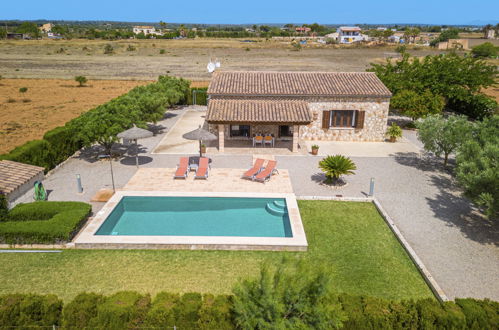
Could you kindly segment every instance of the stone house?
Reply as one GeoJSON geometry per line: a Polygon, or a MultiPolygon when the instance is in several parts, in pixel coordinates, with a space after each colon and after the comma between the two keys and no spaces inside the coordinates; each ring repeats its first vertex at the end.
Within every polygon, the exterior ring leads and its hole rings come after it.
{"type": "Polygon", "coordinates": [[[208,109],[206,117],[210,130],[218,135],[219,150],[223,152],[227,140],[250,140],[255,134],[272,135],[278,141],[289,141],[293,152],[298,151],[299,140],[362,141],[384,141],[385,137],[391,93],[375,74],[369,72],[238,72],[222,71],[213,74],[208,90],[208,109]]]}

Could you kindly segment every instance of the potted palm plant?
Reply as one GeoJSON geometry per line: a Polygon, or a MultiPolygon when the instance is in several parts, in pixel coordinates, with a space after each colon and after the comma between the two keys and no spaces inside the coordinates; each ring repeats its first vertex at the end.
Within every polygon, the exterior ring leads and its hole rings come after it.
{"type": "Polygon", "coordinates": [[[354,162],[350,158],[340,155],[336,155],[332,156],[328,156],[319,162],[319,167],[325,174],[326,178],[325,183],[335,185],[339,183],[341,176],[346,175],[352,175],[357,168],[354,162]]]}
{"type": "Polygon", "coordinates": [[[318,154],[319,146],[317,145],[312,145],[311,147],[312,155],[316,155],[318,154]]]}
{"type": "Polygon", "coordinates": [[[396,140],[402,136],[402,130],[397,124],[393,123],[392,124],[387,130],[386,134],[388,135],[390,143],[391,142],[396,142],[396,140]]]}

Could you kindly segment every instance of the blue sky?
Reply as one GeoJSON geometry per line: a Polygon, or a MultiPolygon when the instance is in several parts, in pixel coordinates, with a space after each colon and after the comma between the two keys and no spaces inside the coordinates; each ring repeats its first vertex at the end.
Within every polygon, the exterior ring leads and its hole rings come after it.
{"type": "Polygon", "coordinates": [[[366,0],[341,1],[327,0],[306,1],[282,0],[255,0],[249,1],[233,0],[211,1],[189,0],[180,1],[160,0],[131,1],[127,0],[54,0],[48,1],[24,0],[21,6],[18,2],[4,0],[1,7],[0,19],[93,20],[130,21],[156,22],[160,20],[173,23],[216,23],[235,24],[258,23],[308,23],[317,22],[323,24],[358,23],[412,23],[435,24],[461,24],[499,22],[499,0],[466,1],[460,0],[421,0],[417,1],[391,0],[386,1],[366,0]]]}

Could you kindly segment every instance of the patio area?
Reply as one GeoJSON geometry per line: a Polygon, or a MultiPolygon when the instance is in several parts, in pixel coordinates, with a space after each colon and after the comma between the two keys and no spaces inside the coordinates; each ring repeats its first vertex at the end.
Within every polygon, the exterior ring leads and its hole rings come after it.
{"type": "Polygon", "coordinates": [[[209,173],[209,177],[207,180],[201,179],[194,179],[194,172],[189,173],[188,179],[173,179],[175,168],[141,168],[136,173],[123,188],[122,190],[133,191],[157,191],[180,192],[233,192],[256,193],[294,193],[288,171],[285,169],[279,170],[279,174],[273,175],[269,181],[264,183],[249,180],[240,178],[247,169],[219,168],[212,168],[209,173]]]}

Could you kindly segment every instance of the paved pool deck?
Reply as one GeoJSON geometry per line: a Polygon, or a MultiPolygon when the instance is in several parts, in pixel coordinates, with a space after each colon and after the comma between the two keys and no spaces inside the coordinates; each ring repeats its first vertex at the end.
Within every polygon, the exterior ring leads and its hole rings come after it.
{"type": "MultiPolygon", "coordinates": [[[[293,192],[298,196],[332,196],[365,197],[369,190],[369,181],[371,177],[375,178],[375,195],[432,274],[449,298],[462,297],[489,298],[499,301],[499,286],[497,282],[499,271],[499,223],[484,219],[469,200],[462,196],[462,192],[451,174],[453,168],[443,168],[441,160],[424,156],[419,152],[397,152],[381,157],[352,157],[358,168],[354,175],[346,178],[348,185],[338,190],[319,184],[325,177],[318,167],[318,162],[322,157],[309,155],[295,156],[275,155],[278,168],[288,170],[293,192]]],[[[74,156],[44,179],[44,184],[49,193],[49,200],[89,201],[100,188],[112,188],[109,161],[96,161],[96,152],[90,150],[74,156]],[[76,174],[81,174],[84,190],[82,194],[77,193],[76,174]]],[[[140,168],[175,168],[180,157],[193,154],[150,154],[186,109],[180,108],[168,112],[167,116],[156,125],[157,135],[141,141],[140,168]]],[[[207,154],[212,160],[212,169],[247,169],[252,165],[253,154],[237,155],[207,154]]],[[[126,157],[112,162],[116,187],[121,190],[137,172],[134,157],[126,157]]],[[[404,131],[405,138],[417,147],[415,131],[404,131]]],[[[20,202],[32,202],[33,190],[21,197],[20,202]]],[[[96,214],[105,203],[92,202],[93,210],[96,214]]]]}

